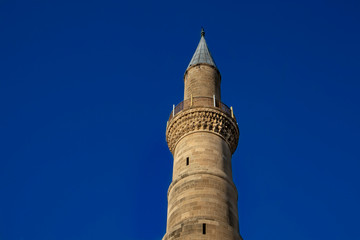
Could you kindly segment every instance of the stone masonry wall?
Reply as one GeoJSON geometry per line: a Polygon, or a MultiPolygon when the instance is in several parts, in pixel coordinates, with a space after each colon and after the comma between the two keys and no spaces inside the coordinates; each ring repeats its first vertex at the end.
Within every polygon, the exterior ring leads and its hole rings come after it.
{"type": "Polygon", "coordinates": [[[173,174],[173,181],[185,174],[190,174],[204,171],[208,173],[218,175],[227,178],[232,181],[231,160],[232,155],[228,145],[220,136],[204,131],[197,131],[187,135],[180,140],[177,145],[174,153],[173,174]]]}
{"type": "Polygon", "coordinates": [[[220,87],[221,78],[220,74],[217,69],[211,66],[204,64],[199,64],[201,65],[196,65],[188,69],[184,77],[185,90],[184,93],[184,100],[191,98],[191,93],[195,97],[213,97],[214,94],[217,100],[221,100],[220,87]]]}
{"type": "Polygon", "coordinates": [[[177,145],[174,154],[174,162],[173,181],[169,188],[168,195],[168,210],[167,233],[163,239],[165,240],[182,239],[237,240],[241,239],[238,227],[237,190],[232,182],[231,171],[231,153],[228,144],[219,136],[211,132],[198,131],[190,134],[182,138],[177,145]],[[206,228],[204,235],[204,223],[206,228]]]}

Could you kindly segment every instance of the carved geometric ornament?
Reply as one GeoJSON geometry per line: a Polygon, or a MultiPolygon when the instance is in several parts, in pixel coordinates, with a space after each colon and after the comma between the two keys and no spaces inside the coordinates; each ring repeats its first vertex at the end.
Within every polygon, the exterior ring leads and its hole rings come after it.
{"type": "Polygon", "coordinates": [[[237,147],[239,138],[239,131],[238,126],[235,119],[214,108],[199,107],[186,110],[184,110],[176,115],[168,124],[166,131],[166,139],[170,150],[173,154],[178,141],[185,135],[192,132],[201,131],[206,131],[214,133],[221,136],[228,144],[232,154],[234,153],[237,147]]]}

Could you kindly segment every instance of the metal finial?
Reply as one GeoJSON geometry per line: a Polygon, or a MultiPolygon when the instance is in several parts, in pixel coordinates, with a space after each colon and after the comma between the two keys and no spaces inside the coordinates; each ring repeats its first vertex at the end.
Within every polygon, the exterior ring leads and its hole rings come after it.
{"type": "Polygon", "coordinates": [[[205,32],[203,27],[201,27],[201,35],[202,37],[205,36],[205,32]]]}

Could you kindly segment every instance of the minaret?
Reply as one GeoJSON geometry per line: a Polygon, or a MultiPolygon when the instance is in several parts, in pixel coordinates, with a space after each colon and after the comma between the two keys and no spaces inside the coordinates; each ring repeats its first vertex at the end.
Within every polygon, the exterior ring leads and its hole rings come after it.
{"type": "Polygon", "coordinates": [[[232,109],[221,102],[220,86],[221,76],[206,44],[204,31],[202,28],[200,41],[184,75],[184,101],[174,107],[167,124],[166,135],[168,146],[173,155],[173,173],[172,182],[169,187],[168,194],[167,229],[163,240],[184,239],[193,240],[198,239],[221,240],[242,240],[239,231],[237,202],[238,194],[232,178],[231,158],[237,147],[239,136],[239,130],[232,109]]]}

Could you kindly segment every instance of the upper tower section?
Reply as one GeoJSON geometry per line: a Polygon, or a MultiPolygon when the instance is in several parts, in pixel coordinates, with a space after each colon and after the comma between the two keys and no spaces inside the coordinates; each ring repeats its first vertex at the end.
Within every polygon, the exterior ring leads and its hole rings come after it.
{"type": "Polygon", "coordinates": [[[212,57],[207,45],[205,38],[205,32],[202,28],[200,41],[192,58],[188,66],[184,75],[184,81],[185,85],[184,94],[184,100],[190,99],[192,97],[209,97],[213,98],[215,96],[216,99],[220,101],[221,99],[220,88],[221,76],[219,71],[212,57]]]}
{"type": "Polygon", "coordinates": [[[239,131],[232,107],[230,108],[221,101],[220,94],[220,87],[221,77],[219,72],[211,55],[205,40],[205,33],[202,28],[200,41],[184,75],[184,100],[175,106],[173,104],[173,109],[167,123],[166,138],[170,150],[173,154],[177,144],[185,135],[195,132],[208,132],[221,136],[228,144],[231,153],[234,153],[237,146],[239,135],[239,131]]]}

